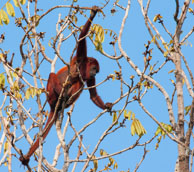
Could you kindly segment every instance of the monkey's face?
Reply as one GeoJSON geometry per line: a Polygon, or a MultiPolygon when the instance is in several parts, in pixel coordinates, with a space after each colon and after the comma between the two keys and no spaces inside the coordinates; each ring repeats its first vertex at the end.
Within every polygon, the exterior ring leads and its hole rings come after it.
{"type": "Polygon", "coordinates": [[[87,64],[86,75],[87,79],[91,79],[91,78],[96,76],[96,75],[99,71],[99,65],[96,59],[89,57],[91,58],[88,58],[87,64]]]}
{"type": "Polygon", "coordinates": [[[97,66],[95,65],[91,65],[90,68],[89,72],[90,76],[90,78],[95,77],[98,72],[97,66]]]}

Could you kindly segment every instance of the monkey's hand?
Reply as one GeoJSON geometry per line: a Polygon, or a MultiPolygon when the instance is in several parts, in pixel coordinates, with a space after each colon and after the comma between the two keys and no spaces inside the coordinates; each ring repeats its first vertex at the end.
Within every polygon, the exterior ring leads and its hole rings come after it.
{"type": "Polygon", "coordinates": [[[94,18],[97,12],[101,10],[98,6],[93,6],[91,12],[91,18],[94,18]]]}
{"type": "Polygon", "coordinates": [[[29,162],[30,159],[26,156],[25,155],[21,155],[19,159],[24,166],[27,166],[29,162]]]}
{"type": "Polygon", "coordinates": [[[108,103],[105,104],[105,108],[106,108],[108,112],[110,112],[112,108],[113,104],[108,102],[108,103]]]}

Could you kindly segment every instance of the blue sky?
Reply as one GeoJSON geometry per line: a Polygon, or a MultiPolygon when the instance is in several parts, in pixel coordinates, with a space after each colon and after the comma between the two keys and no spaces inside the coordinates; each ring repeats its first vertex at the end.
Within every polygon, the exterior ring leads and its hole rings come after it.
{"type": "MultiPolygon", "coordinates": [[[[130,10],[123,34],[122,41],[123,48],[138,67],[142,70],[144,63],[142,54],[145,50],[144,44],[151,39],[149,34],[145,26],[138,2],[132,0],[130,10]]],[[[146,147],[149,151],[144,161],[139,169],[139,172],[154,172],[173,171],[177,157],[177,145],[167,137],[160,142],[158,150],[155,150],[156,139],[146,147]]],[[[80,129],[99,114],[102,111],[92,103],[89,98],[89,94],[86,89],[77,101],[75,107],[72,117],[72,121],[76,129],[80,129]]],[[[131,122],[126,121],[126,127],[117,131],[105,139],[99,147],[103,149],[108,153],[113,153],[125,148],[133,144],[138,136],[131,136],[130,129],[131,122]]],[[[14,19],[12,18],[9,25],[0,27],[0,34],[5,33],[6,38],[3,44],[0,44],[0,48],[4,50],[10,50],[10,54],[15,53],[14,63],[13,67],[18,67],[21,62],[21,57],[19,51],[19,44],[24,33],[14,25],[14,19]]],[[[169,118],[166,103],[162,94],[154,86],[142,100],[147,109],[161,122],[169,124],[169,118]]],[[[60,12],[64,18],[68,11],[67,9],[57,9],[52,12],[41,21],[37,29],[39,32],[46,32],[44,40],[45,51],[50,58],[54,58],[54,51],[48,45],[49,40],[56,35],[55,26],[60,12]]],[[[163,16],[164,23],[170,32],[174,33],[175,27],[175,23],[173,16],[175,9],[175,1],[162,0],[164,1],[155,1],[151,2],[149,16],[151,21],[157,13],[163,16]]],[[[89,153],[93,150],[97,141],[104,131],[112,122],[112,118],[107,112],[91,127],[84,132],[84,143],[87,148],[89,153]]],[[[89,39],[87,39],[88,51],[88,55],[96,58],[100,64],[100,73],[96,76],[97,83],[105,79],[107,75],[114,73],[115,70],[119,70],[116,62],[104,56],[95,50],[95,48],[89,39]]],[[[143,155],[144,147],[139,146],[132,150],[113,157],[118,164],[118,169],[113,171],[127,171],[129,168],[132,172],[143,155]]],[[[105,17],[101,15],[96,16],[94,23],[100,24],[103,28],[112,29],[118,34],[124,13],[121,9],[116,8],[117,12],[113,15],[109,12],[112,7],[113,1],[104,9],[105,17]]],[[[135,102],[128,105],[125,109],[133,111],[147,131],[147,134],[141,139],[140,143],[149,140],[154,134],[157,128],[156,123],[146,115],[138,105],[139,104],[135,102]]],[[[105,102],[113,102],[120,97],[120,84],[118,80],[114,81],[110,80],[97,88],[99,94],[105,102]]],[[[170,62],[153,78],[157,81],[166,89],[171,97],[174,88],[171,83],[170,79],[174,80],[174,74],[167,74],[170,70],[174,69],[174,65],[170,62]]],[[[44,148],[44,155],[51,163],[58,141],[55,127],[52,127],[51,131],[45,141],[44,148]]],[[[73,38],[67,41],[62,45],[60,53],[63,58],[68,61],[75,43],[73,38]]],[[[124,59],[121,59],[120,62],[122,66],[123,76],[126,81],[130,83],[129,76],[134,75],[137,77],[134,71],[124,59]]],[[[56,5],[69,4],[70,1],[61,1],[63,0],[54,1],[50,0],[45,3],[45,1],[38,2],[38,7],[44,11],[56,5]]],[[[189,63],[191,70],[194,70],[194,65],[192,61],[194,50],[189,44],[183,46],[182,50],[189,63]]],[[[153,53],[152,65],[158,62],[157,66],[160,66],[165,60],[162,54],[157,50],[156,46],[152,43],[153,53]]],[[[189,13],[183,27],[183,37],[193,26],[193,16],[189,13]]],[[[100,5],[103,1],[88,0],[80,1],[78,2],[80,6],[87,6],[100,5]]],[[[40,70],[43,78],[47,79],[50,72],[50,65],[45,62],[40,70]]],[[[107,34],[103,46],[104,50],[112,55],[114,50],[109,44],[110,40],[107,34]]],[[[32,113],[37,114],[36,99],[25,102],[25,107],[32,108],[32,113]]],[[[13,157],[13,172],[22,171],[23,168],[17,159],[13,157]]],[[[154,23],[164,38],[167,43],[171,40],[164,31],[159,23],[154,23]]],[[[29,149],[29,143],[22,141],[18,141],[17,146],[25,152],[29,149]]],[[[77,153],[77,143],[76,141],[71,150],[70,159],[76,158],[77,153]]],[[[185,99],[184,100],[185,106],[190,105],[191,100],[184,86],[185,99]]],[[[80,26],[84,24],[87,19],[79,15],[77,25],[80,26]]],[[[124,102],[123,100],[112,108],[117,111],[123,108],[124,102]]],[[[70,127],[65,139],[67,143],[74,133],[70,127]]],[[[99,162],[99,170],[101,170],[108,161],[99,162]]],[[[56,67],[56,71],[62,67],[63,63],[58,60],[56,67]]],[[[188,39],[188,43],[194,44],[193,35],[188,39]]],[[[173,106],[175,116],[177,111],[175,98],[173,106]]],[[[39,131],[36,129],[29,134],[33,137],[39,131]]],[[[79,164],[75,170],[79,172],[83,164],[79,164]]],[[[17,18],[21,15],[15,7],[17,18]]],[[[25,77],[33,83],[32,78],[26,75],[25,77]]],[[[6,1],[1,0],[0,9],[6,1]]],[[[36,165],[35,161],[31,160],[30,165],[36,165]]],[[[7,171],[6,167],[1,166],[2,171],[7,171]]],[[[0,73],[3,72],[2,64],[0,64],[0,73]]],[[[18,128],[17,137],[22,133],[18,128]]],[[[90,163],[88,170],[93,167],[93,163],[90,163]]],[[[122,5],[126,6],[126,2],[120,1],[122,5]]],[[[63,125],[67,119],[65,113],[63,125]]],[[[28,65],[25,69],[31,71],[28,65]]],[[[42,103],[45,99],[45,96],[42,96],[42,103]]],[[[49,110],[48,104],[44,110],[49,110]]],[[[67,35],[69,32],[65,30],[64,34],[67,35]]],[[[131,95],[129,99],[131,100],[134,95],[131,95]]],[[[96,156],[99,156],[99,151],[97,151],[96,156]]],[[[117,53],[120,53],[117,45],[117,53]]],[[[61,156],[61,162],[63,161],[63,156],[61,156]]],[[[89,16],[89,12],[86,12],[87,16],[89,16]]],[[[57,166],[61,168],[61,163],[57,166]]],[[[4,156],[1,152],[0,157],[4,156]]],[[[126,87],[123,91],[127,91],[126,87]]],[[[0,102],[2,101],[0,96],[0,102]]]]}

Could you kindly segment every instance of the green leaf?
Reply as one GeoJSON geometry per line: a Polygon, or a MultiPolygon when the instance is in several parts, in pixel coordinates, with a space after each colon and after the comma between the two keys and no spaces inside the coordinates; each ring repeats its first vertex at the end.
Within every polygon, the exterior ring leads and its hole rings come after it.
{"type": "Polygon", "coordinates": [[[13,17],[15,16],[15,12],[14,8],[11,3],[7,2],[6,5],[6,9],[8,14],[13,17]]]}

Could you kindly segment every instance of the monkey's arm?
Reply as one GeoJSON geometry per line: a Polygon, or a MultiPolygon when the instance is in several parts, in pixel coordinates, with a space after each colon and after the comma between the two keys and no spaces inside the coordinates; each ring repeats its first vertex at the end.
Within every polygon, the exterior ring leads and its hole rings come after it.
{"type": "MultiPolygon", "coordinates": [[[[79,36],[79,40],[87,35],[91,25],[91,23],[95,16],[98,10],[98,7],[96,6],[94,6],[91,11],[91,14],[89,18],[83,27],[79,36]]],[[[78,61],[82,60],[82,58],[86,58],[87,56],[87,51],[86,38],[82,39],[82,40],[78,42],[78,45],[76,55],[78,61]]]]}
{"type": "MultiPolygon", "coordinates": [[[[89,89],[90,95],[91,100],[99,107],[104,110],[105,109],[111,110],[112,106],[112,103],[108,103],[104,104],[104,103],[100,97],[97,92],[96,87],[91,88],[89,89]]],[[[87,81],[87,86],[90,87],[94,86],[95,84],[95,77],[93,77],[93,78],[87,81]]]]}

